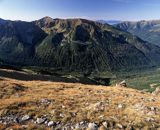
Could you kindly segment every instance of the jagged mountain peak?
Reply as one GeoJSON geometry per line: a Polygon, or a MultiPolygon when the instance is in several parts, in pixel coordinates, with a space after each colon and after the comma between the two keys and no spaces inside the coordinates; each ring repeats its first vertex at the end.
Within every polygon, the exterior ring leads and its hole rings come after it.
{"type": "Polygon", "coordinates": [[[50,16],[46,16],[38,20],[49,21],[53,21],[53,18],[49,17],[50,16]]]}

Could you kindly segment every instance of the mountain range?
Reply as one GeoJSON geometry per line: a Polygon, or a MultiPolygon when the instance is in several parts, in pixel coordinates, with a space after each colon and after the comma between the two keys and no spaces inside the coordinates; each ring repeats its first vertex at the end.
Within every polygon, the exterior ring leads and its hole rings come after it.
{"type": "Polygon", "coordinates": [[[123,22],[119,20],[98,20],[95,22],[99,22],[103,24],[115,25],[123,22]]]}
{"type": "Polygon", "coordinates": [[[95,72],[113,71],[117,71],[125,69],[134,69],[155,66],[160,64],[159,57],[160,59],[160,47],[144,41],[128,32],[122,31],[122,30],[107,24],[103,24],[96,22],[84,19],[53,19],[49,17],[45,17],[43,18],[32,22],[16,21],[12,21],[0,20],[0,59],[10,64],[30,66],[45,66],[45,67],[58,69],[66,71],[95,72]]]}
{"type": "Polygon", "coordinates": [[[157,45],[160,46],[160,39],[159,41],[160,33],[160,20],[154,20],[148,21],[142,20],[144,21],[132,22],[123,22],[116,25],[114,25],[118,28],[131,33],[139,37],[144,40],[157,45]]]}

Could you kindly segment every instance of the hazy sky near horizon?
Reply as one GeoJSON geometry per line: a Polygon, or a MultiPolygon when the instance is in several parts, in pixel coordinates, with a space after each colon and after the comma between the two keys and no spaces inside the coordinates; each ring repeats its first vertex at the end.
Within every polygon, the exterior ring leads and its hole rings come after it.
{"type": "Polygon", "coordinates": [[[84,18],[96,20],[102,19],[107,20],[143,20],[160,19],[160,0],[0,0],[0,18],[6,19],[17,20],[25,20],[30,21],[35,20],[41,18],[45,16],[49,16],[53,18],[84,18]]]}

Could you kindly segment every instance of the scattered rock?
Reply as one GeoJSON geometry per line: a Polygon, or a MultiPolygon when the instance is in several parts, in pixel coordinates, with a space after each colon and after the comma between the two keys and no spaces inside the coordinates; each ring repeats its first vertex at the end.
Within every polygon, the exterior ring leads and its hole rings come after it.
{"type": "Polygon", "coordinates": [[[106,128],[108,127],[108,123],[106,121],[101,124],[106,128]]]}
{"type": "Polygon", "coordinates": [[[50,127],[54,125],[54,123],[55,122],[51,121],[49,122],[48,123],[49,128],[50,127]]]}
{"type": "Polygon", "coordinates": [[[155,109],[155,107],[150,107],[151,111],[154,111],[155,109]]]}
{"type": "Polygon", "coordinates": [[[4,125],[8,125],[7,124],[6,120],[5,122],[3,122],[4,125]]]}
{"type": "Polygon", "coordinates": [[[24,121],[26,121],[30,119],[31,117],[28,115],[24,115],[26,116],[23,116],[21,120],[24,121]]]}
{"type": "Polygon", "coordinates": [[[146,120],[148,122],[153,122],[155,120],[153,118],[147,117],[146,120]]]}
{"type": "Polygon", "coordinates": [[[155,102],[157,100],[154,98],[150,98],[149,101],[151,102],[155,102]]]}
{"type": "Polygon", "coordinates": [[[94,123],[89,123],[88,126],[88,130],[98,130],[98,126],[94,123]]]}
{"type": "Polygon", "coordinates": [[[75,129],[80,129],[80,124],[79,123],[75,125],[75,129]]]}
{"type": "Polygon", "coordinates": [[[65,107],[63,104],[62,106],[63,110],[65,107]]]}
{"type": "Polygon", "coordinates": [[[48,125],[48,121],[49,122],[47,119],[44,123],[44,124],[48,125]]]}
{"type": "Polygon", "coordinates": [[[77,114],[78,113],[71,113],[72,117],[75,117],[77,114]]]}
{"type": "Polygon", "coordinates": [[[99,103],[91,104],[88,108],[89,110],[100,111],[104,111],[105,107],[104,102],[97,102],[99,103]]]}
{"type": "Polygon", "coordinates": [[[153,111],[151,111],[146,114],[150,116],[156,115],[155,114],[155,112],[153,111]]]}
{"type": "Polygon", "coordinates": [[[28,127],[28,125],[22,125],[22,128],[27,129],[28,127]]]}
{"type": "Polygon", "coordinates": [[[125,80],[124,80],[121,82],[116,84],[116,87],[127,87],[127,84],[125,80]]]}
{"type": "Polygon", "coordinates": [[[142,103],[138,103],[134,105],[133,108],[137,111],[141,111],[142,113],[142,109],[143,111],[145,107],[142,103]]]}
{"type": "Polygon", "coordinates": [[[19,123],[19,119],[16,117],[16,119],[15,117],[13,121],[16,123],[19,123]]]}
{"type": "Polygon", "coordinates": [[[153,88],[158,84],[154,83],[149,85],[151,86],[149,87],[153,88]]]}
{"type": "Polygon", "coordinates": [[[155,91],[153,92],[151,93],[155,95],[160,95],[160,87],[157,87],[155,91]]]}
{"type": "Polygon", "coordinates": [[[84,121],[81,121],[80,124],[81,125],[85,123],[84,121]]]}
{"type": "Polygon", "coordinates": [[[55,114],[56,110],[53,110],[49,113],[54,114],[55,114]]]}
{"type": "Polygon", "coordinates": [[[47,104],[47,105],[51,103],[51,100],[45,99],[41,99],[40,103],[41,101],[41,104],[47,104]]]}
{"type": "Polygon", "coordinates": [[[65,115],[61,113],[59,116],[63,118],[64,116],[65,115]]]}
{"type": "Polygon", "coordinates": [[[41,118],[37,118],[36,123],[40,124],[44,123],[46,119],[41,118]]]}
{"type": "Polygon", "coordinates": [[[123,107],[122,103],[121,105],[120,103],[118,106],[119,109],[122,109],[123,107]]]}
{"type": "Polygon", "coordinates": [[[107,128],[103,125],[101,126],[100,126],[98,130],[107,130],[107,128]]]}
{"type": "Polygon", "coordinates": [[[117,127],[121,129],[123,129],[123,126],[120,124],[116,124],[117,127]]]}
{"type": "Polygon", "coordinates": [[[144,89],[139,92],[143,94],[149,91],[148,90],[148,89],[144,89]]]}

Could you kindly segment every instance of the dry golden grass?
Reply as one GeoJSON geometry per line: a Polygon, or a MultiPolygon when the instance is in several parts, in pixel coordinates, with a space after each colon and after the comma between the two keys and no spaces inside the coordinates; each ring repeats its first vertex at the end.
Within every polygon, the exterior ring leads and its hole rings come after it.
{"type": "MultiPolygon", "coordinates": [[[[23,81],[11,79],[4,78],[2,77],[0,81],[0,116],[17,115],[21,117],[26,114],[32,116],[33,118],[40,117],[44,115],[47,115],[49,119],[56,122],[60,121],[64,123],[71,122],[77,123],[81,121],[84,121],[100,123],[105,120],[109,121],[113,126],[114,122],[123,123],[127,128],[130,122],[136,127],[144,127],[149,128],[153,123],[146,122],[146,117],[154,118],[155,122],[153,124],[158,126],[160,123],[160,96],[155,96],[149,93],[143,92],[136,90],[128,88],[110,87],[105,86],[89,85],[85,85],[77,83],[63,83],[59,82],[39,81],[23,81]],[[152,106],[158,109],[158,114],[153,115],[149,115],[141,110],[137,110],[135,107],[136,104],[142,104],[147,108],[152,106]],[[41,102],[44,98],[51,102],[47,104],[41,102]],[[154,99],[154,102],[149,100],[154,99]]],[[[0,129],[3,129],[4,125],[0,125],[0,129]]],[[[20,126],[15,126],[13,127],[19,127],[15,129],[21,129],[20,126]]],[[[34,128],[34,124],[29,126],[34,128]]]]}

